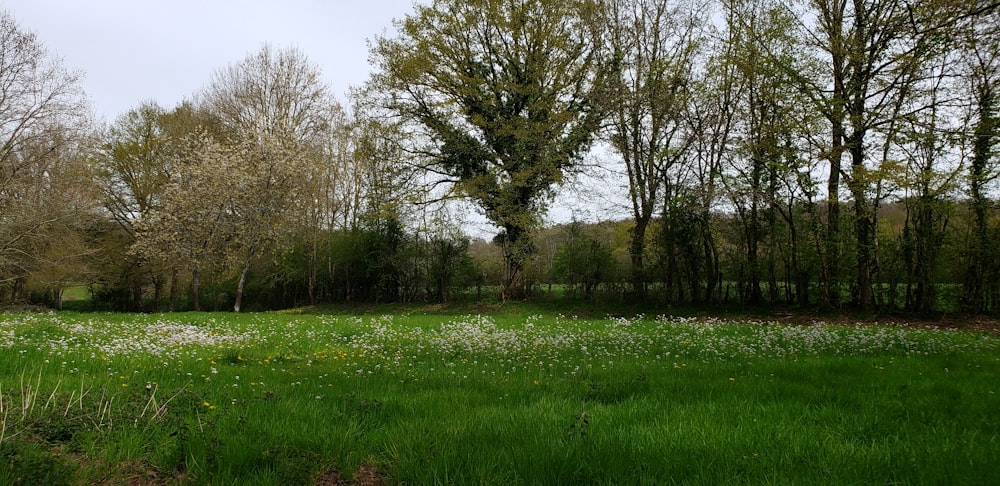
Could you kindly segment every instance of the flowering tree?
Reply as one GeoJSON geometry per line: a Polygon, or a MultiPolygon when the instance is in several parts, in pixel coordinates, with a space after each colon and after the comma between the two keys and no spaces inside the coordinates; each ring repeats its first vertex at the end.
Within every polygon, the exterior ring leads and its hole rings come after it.
{"type": "Polygon", "coordinates": [[[230,183],[216,189],[226,192],[233,228],[231,254],[241,268],[236,291],[234,310],[238,312],[242,305],[243,290],[254,258],[263,247],[280,241],[280,230],[290,219],[287,213],[317,196],[308,191],[310,174],[316,177],[315,162],[321,160],[340,108],[322,81],[320,72],[299,50],[291,49],[277,51],[266,45],[257,53],[249,56],[240,63],[218,72],[203,94],[205,106],[220,119],[230,149],[228,153],[230,183]],[[295,199],[300,192],[308,196],[304,199],[295,199]]]}

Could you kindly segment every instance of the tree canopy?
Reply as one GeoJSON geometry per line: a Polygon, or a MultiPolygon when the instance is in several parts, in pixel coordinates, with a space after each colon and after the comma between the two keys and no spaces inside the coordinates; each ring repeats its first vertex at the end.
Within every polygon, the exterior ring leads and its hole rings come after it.
{"type": "Polygon", "coordinates": [[[584,0],[478,0],[474,1],[438,0],[427,6],[418,6],[416,12],[398,23],[399,37],[379,37],[371,50],[378,72],[373,79],[385,107],[415,126],[411,133],[427,168],[452,179],[461,193],[475,200],[491,222],[502,228],[507,270],[504,293],[512,297],[523,294],[521,271],[531,251],[530,238],[554,186],[586,154],[601,120],[601,92],[607,67],[595,2],[584,0]]]}

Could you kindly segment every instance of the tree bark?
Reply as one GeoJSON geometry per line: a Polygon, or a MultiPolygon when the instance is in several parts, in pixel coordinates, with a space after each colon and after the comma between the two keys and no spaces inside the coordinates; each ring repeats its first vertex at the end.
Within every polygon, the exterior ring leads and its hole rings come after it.
{"type": "Polygon", "coordinates": [[[200,312],[202,310],[201,306],[200,297],[201,270],[199,267],[195,267],[192,272],[192,282],[191,286],[192,290],[193,305],[196,312],[200,312]]]}
{"type": "Polygon", "coordinates": [[[631,231],[631,238],[629,250],[631,261],[631,273],[633,290],[640,298],[646,296],[647,291],[644,261],[646,231],[648,227],[649,218],[636,218],[635,223],[631,231]]]}
{"type": "Polygon", "coordinates": [[[245,285],[252,261],[257,249],[256,245],[251,245],[248,250],[244,264],[237,286],[234,305],[233,309],[235,313],[239,313],[241,311],[242,301],[245,285]]]}
{"type": "Polygon", "coordinates": [[[970,171],[970,192],[973,215],[973,234],[963,291],[963,300],[967,309],[976,312],[986,312],[992,309],[987,294],[988,283],[995,265],[989,251],[990,244],[989,231],[989,211],[990,201],[986,194],[985,183],[988,178],[987,169],[992,153],[992,147],[995,141],[998,122],[991,109],[995,102],[991,85],[987,82],[980,87],[977,103],[980,111],[980,116],[975,129],[974,151],[970,171]]]}

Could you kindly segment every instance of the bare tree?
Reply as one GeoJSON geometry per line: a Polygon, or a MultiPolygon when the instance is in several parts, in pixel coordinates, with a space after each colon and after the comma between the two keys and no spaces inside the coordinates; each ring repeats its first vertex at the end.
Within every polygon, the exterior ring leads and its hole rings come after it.
{"type": "Polygon", "coordinates": [[[694,4],[672,0],[611,0],[606,2],[609,44],[613,56],[621,61],[621,75],[612,82],[613,89],[609,90],[609,117],[608,140],[623,159],[629,179],[629,193],[634,223],[629,250],[632,267],[632,283],[635,292],[643,296],[646,290],[645,261],[647,230],[664,192],[668,173],[686,157],[691,141],[684,118],[690,96],[693,66],[702,28],[705,23],[704,14],[694,4]]]}
{"type": "Polygon", "coordinates": [[[79,213],[91,209],[87,198],[92,196],[83,169],[89,142],[90,116],[89,109],[79,83],[81,75],[64,67],[59,59],[52,56],[32,33],[22,29],[8,11],[0,13],[0,282],[15,282],[15,290],[32,271],[39,255],[36,249],[45,242],[50,232],[79,213]]]}

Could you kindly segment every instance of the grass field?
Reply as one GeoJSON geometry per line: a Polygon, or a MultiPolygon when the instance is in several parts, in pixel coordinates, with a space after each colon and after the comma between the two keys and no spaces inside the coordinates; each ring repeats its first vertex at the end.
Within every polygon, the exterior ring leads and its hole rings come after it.
{"type": "Polygon", "coordinates": [[[447,484],[1000,484],[1000,347],[996,336],[971,332],[879,326],[784,325],[654,317],[587,319],[556,315],[447,316],[399,313],[381,316],[264,314],[104,315],[99,314],[0,315],[0,484],[338,484],[447,484]]]}

